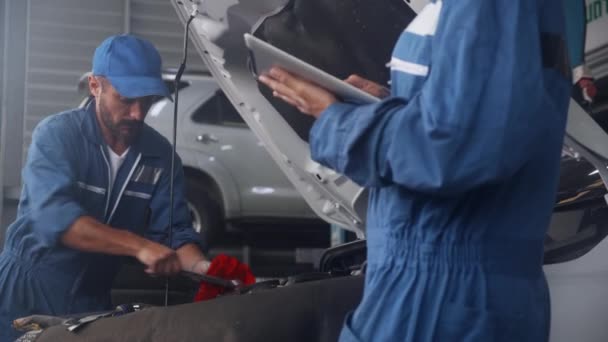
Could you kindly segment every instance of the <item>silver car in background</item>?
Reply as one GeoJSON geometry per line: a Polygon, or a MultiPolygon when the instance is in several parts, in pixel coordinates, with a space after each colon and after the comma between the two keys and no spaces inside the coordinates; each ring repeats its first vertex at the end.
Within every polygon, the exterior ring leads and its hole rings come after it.
{"type": "MultiPolygon", "coordinates": [[[[258,222],[290,224],[296,221],[316,220],[318,218],[275,163],[259,140],[254,135],[211,76],[200,73],[186,73],[178,86],[179,96],[179,106],[177,134],[177,153],[181,157],[186,177],[186,195],[197,231],[207,231],[208,238],[213,240],[222,234],[222,228],[226,222],[229,229],[239,224],[258,222]]],[[[173,103],[165,98],[152,106],[145,122],[171,141],[173,120],[173,103]]],[[[174,73],[165,73],[164,78],[168,81],[168,85],[173,86],[174,73]]]]}

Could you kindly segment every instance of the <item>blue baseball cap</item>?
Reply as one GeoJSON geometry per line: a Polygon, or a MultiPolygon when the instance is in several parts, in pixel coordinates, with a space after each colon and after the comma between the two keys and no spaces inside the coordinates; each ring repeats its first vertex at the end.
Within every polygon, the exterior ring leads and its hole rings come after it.
{"type": "Polygon", "coordinates": [[[159,53],[150,41],[126,34],[112,36],[104,40],[95,51],[93,59],[93,75],[106,77],[120,95],[129,98],[135,98],[153,95],[163,96],[171,98],[170,93],[162,79],[162,61],[159,53]]]}

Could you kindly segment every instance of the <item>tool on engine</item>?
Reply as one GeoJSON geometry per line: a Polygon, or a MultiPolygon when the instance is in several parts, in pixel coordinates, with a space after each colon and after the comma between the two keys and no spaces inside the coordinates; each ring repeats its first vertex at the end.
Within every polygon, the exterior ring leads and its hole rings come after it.
{"type": "Polygon", "coordinates": [[[199,283],[204,282],[214,285],[223,287],[229,290],[235,290],[243,286],[243,282],[237,279],[232,279],[230,280],[208,275],[199,274],[185,271],[182,271],[181,274],[199,283]]]}

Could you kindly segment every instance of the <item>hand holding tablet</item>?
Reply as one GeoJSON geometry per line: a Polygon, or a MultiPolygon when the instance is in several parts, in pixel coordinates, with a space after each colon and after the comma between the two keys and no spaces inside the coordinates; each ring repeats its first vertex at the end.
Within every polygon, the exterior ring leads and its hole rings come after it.
{"type": "Polygon", "coordinates": [[[363,104],[376,102],[380,100],[379,98],[374,96],[307,63],[281,50],[250,34],[245,34],[244,37],[246,45],[251,52],[251,63],[252,71],[256,76],[267,74],[272,67],[279,67],[303,79],[320,86],[331,92],[345,101],[354,102],[363,104]]]}

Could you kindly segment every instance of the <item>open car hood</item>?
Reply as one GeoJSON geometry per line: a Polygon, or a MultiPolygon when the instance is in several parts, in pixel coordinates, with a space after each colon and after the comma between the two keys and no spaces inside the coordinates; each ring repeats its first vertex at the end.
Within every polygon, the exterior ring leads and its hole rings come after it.
{"type": "MultiPolygon", "coordinates": [[[[389,61],[394,43],[401,32],[428,2],[427,0],[390,0],[339,2],[332,0],[212,0],[201,1],[170,0],[184,24],[194,15],[189,31],[192,41],[211,73],[257,137],[261,140],[270,154],[311,207],[325,221],[339,225],[356,233],[360,237],[364,236],[367,205],[367,192],[349,179],[313,161],[310,156],[308,134],[314,120],[301,114],[294,108],[273,97],[267,89],[256,81],[251,70],[251,61],[243,37],[245,33],[249,33],[339,78],[355,73],[384,85],[388,82],[389,74],[384,62],[389,61]]],[[[608,134],[578,105],[572,100],[567,127],[566,149],[568,157],[577,160],[582,156],[598,171],[595,178],[600,181],[601,197],[605,192],[604,184],[608,183],[608,134]]],[[[561,200],[569,200],[566,188],[561,194],[561,200]]]]}

